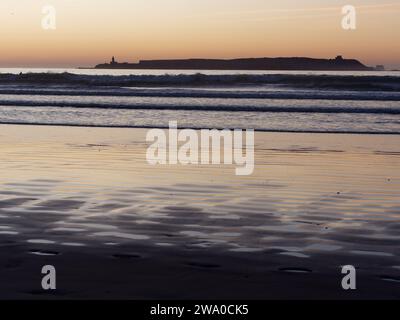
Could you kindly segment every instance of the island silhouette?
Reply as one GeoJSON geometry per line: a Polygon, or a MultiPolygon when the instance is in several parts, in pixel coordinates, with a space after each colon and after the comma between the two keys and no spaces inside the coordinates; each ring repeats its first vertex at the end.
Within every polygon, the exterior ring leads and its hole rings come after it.
{"type": "Polygon", "coordinates": [[[364,71],[383,70],[382,65],[375,68],[366,66],[356,59],[344,59],[341,55],[333,59],[321,59],[302,57],[255,58],[225,59],[182,59],[160,60],[141,60],[137,63],[132,63],[124,62],[119,64],[113,56],[110,62],[96,65],[95,69],[175,69],[188,70],[192,69],[199,70],[305,70],[328,71],[364,71]]]}

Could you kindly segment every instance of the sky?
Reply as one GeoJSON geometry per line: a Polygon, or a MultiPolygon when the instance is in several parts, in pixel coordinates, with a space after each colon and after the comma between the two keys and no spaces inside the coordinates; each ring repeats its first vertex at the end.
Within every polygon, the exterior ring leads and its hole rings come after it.
{"type": "Polygon", "coordinates": [[[384,64],[387,68],[400,68],[400,0],[199,0],[0,0],[0,67],[67,67],[90,66],[110,60],[113,55],[121,62],[133,62],[145,59],[201,58],[220,58],[298,56],[329,58],[342,55],[346,58],[356,58],[368,65],[384,64]],[[357,11],[357,24],[355,30],[344,30],[341,25],[343,15],[341,10],[344,5],[354,5],[357,11]],[[42,28],[42,7],[52,5],[56,11],[56,30],[46,30],[42,28]]]}

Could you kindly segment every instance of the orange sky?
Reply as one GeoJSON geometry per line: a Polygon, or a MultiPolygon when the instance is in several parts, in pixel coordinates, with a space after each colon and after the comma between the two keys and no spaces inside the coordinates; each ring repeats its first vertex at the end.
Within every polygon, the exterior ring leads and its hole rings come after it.
{"type": "Polygon", "coordinates": [[[350,58],[357,58],[369,65],[384,64],[389,67],[400,68],[400,0],[354,0],[350,1],[330,0],[319,1],[311,0],[133,0],[0,0],[0,14],[1,28],[0,67],[34,66],[41,67],[60,67],[91,66],[107,60],[114,54],[120,61],[135,61],[139,59],[168,58],[186,58],[195,57],[214,58],[294,56],[333,57],[340,54],[350,58]],[[341,7],[350,3],[358,9],[357,30],[347,32],[341,28],[341,7]],[[57,28],[50,31],[41,29],[42,9],[43,5],[52,5],[56,8],[57,28]]]}

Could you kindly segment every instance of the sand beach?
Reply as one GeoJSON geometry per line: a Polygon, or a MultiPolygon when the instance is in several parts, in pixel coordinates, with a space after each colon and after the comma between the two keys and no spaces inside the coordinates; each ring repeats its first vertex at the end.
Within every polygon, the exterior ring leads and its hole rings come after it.
{"type": "Polygon", "coordinates": [[[394,299],[400,297],[399,219],[400,215],[400,137],[396,135],[289,133],[255,132],[255,170],[251,176],[236,176],[231,165],[177,165],[151,166],[146,161],[146,129],[128,128],[100,128],[20,125],[0,125],[0,267],[1,299],[332,299],[394,299]],[[57,268],[57,291],[48,292],[41,290],[41,267],[47,263],[57,268]],[[341,266],[351,264],[357,268],[357,291],[344,291],[341,286],[341,266]]]}

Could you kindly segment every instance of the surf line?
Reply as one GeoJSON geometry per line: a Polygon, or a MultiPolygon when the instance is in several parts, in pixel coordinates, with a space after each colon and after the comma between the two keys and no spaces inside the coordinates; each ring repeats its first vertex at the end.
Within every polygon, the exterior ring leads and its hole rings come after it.
{"type": "Polygon", "coordinates": [[[221,130],[215,129],[203,129],[199,130],[189,129],[178,130],[178,125],[177,121],[169,121],[169,130],[157,129],[152,129],[147,132],[146,141],[152,143],[147,149],[146,156],[147,162],[151,165],[175,165],[179,164],[184,165],[222,165],[236,165],[235,175],[251,175],[254,171],[254,129],[225,129],[221,130]],[[223,162],[220,156],[223,155],[223,162]]]}

